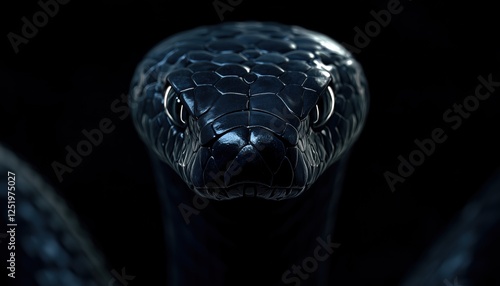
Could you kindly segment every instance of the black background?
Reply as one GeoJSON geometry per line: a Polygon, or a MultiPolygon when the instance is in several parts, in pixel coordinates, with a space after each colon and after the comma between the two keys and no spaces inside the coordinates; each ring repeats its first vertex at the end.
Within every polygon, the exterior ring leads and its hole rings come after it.
{"type": "MultiPolygon", "coordinates": [[[[364,131],[353,149],[342,198],[335,241],[342,245],[336,254],[334,272],[340,285],[397,285],[450,221],[499,166],[498,138],[500,91],[495,92],[454,131],[442,118],[445,111],[474,93],[480,75],[500,81],[497,9],[492,5],[437,1],[401,0],[402,12],[392,16],[391,21],[355,56],[363,66],[368,79],[371,96],[370,111],[364,131]],[[391,191],[384,177],[386,170],[397,174],[399,154],[404,157],[417,148],[413,141],[430,137],[434,128],[442,128],[448,137],[403,183],[397,183],[395,193],[391,191]]],[[[1,142],[15,150],[51,182],[81,219],[96,244],[109,260],[109,270],[125,267],[128,273],[137,277],[128,285],[149,285],[165,276],[165,262],[159,205],[146,149],[139,140],[129,117],[121,120],[111,107],[111,103],[127,92],[134,67],[151,47],[171,34],[201,25],[220,23],[220,19],[211,2],[131,0],[95,3],[73,0],[60,8],[27,44],[21,44],[16,55],[7,37],[9,31],[21,35],[22,17],[30,19],[40,8],[36,1],[19,1],[2,5],[0,14],[2,25],[0,80],[1,142]],[[103,118],[111,119],[116,128],[70,173],[65,173],[60,183],[51,166],[54,160],[64,164],[67,146],[74,148],[84,137],[81,131],[97,128],[103,118]]],[[[273,21],[297,25],[324,33],[338,41],[354,45],[355,27],[364,28],[373,18],[369,11],[386,9],[388,1],[346,1],[342,3],[313,1],[245,1],[223,14],[224,21],[254,20],[273,21]]]]}

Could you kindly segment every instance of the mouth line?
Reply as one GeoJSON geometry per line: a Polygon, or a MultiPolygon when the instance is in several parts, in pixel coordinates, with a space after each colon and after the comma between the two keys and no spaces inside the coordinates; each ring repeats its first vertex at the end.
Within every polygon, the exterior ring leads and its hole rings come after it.
{"type": "Polygon", "coordinates": [[[281,200],[294,198],[301,194],[307,187],[269,187],[269,186],[252,183],[241,183],[230,187],[211,188],[195,187],[193,190],[199,195],[206,198],[216,200],[230,200],[240,198],[260,198],[268,200],[281,200]]]}

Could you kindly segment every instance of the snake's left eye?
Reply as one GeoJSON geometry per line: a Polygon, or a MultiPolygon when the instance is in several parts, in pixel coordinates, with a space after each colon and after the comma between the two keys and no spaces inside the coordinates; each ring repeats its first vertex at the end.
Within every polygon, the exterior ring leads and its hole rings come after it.
{"type": "Polygon", "coordinates": [[[330,85],[329,85],[324,93],[319,98],[314,109],[311,112],[311,123],[313,128],[320,128],[330,119],[333,114],[334,110],[335,96],[333,90],[330,85]]]}
{"type": "Polygon", "coordinates": [[[187,126],[188,118],[188,113],[186,109],[173,89],[169,85],[166,89],[164,97],[164,105],[165,111],[167,115],[171,122],[172,122],[179,127],[184,128],[187,126]]]}

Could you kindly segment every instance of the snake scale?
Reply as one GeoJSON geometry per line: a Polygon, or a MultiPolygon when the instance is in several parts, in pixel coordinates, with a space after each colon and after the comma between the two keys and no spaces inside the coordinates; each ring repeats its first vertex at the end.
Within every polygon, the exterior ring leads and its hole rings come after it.
{"type": "MultiPolygon", "coordinates": [[[[131,85],[130,99],[131,113],[139,134],[150,149],[160,193],[166,209],[166,224],[176,226],[167,235],[167,243],[173,254],[170,285],[241,285],[244,276],[250,285],[278,285],[288,281],[300,284],[304,277],[281,277],[293,261],[299,263],[315,245],[317,238],[330,237],[335,200],[340,190],[340,182],[348,152],[361,130],[368,111],[368,96],[367,83],[361,67],[347,50],[329,37],[303,28],[272,23],[245,22],[222,24],[194,29],[170,37],[153,48],[138,66],[131,85]],[[178,225],[187,214],[175,208],[194,197],[213,200],[190,225],[178,225]],[[259,275],[247,273],[257,263],[265,265],[259,275]],[[182,271],[193,267],[202,271],[182,271]],[[191,253],[191,259],[185,259],[186,253],[191,253]],[[175,182],[179,177],[185,183],[175,182]],[[322,176],[324,182],[316,182],[322,176]]],[[[316,285],[325,280],[326,261],[315,274],[307,277],[307,282],[316,285]]]]}
{"type": "MultiPolygon", "coordinates": [[[[330,285],[334,243],[333,238],[336,209],[350,149],[360,133],[367,115],[369,102],[367,84],[361,67],[348,51],[327,36],[299,27],[271,23],[245,22],[201,27],[174,35],[154,47],[139,65],[132,79],[130,104],[135,127],[149,150],[163,213],[168,262],[165,271],[169,281],[160,281],[157,285],[330,285]],[[304,267],[312,258],[317,259],[313,267],[304,267]]],[[[40,176],[7,148],[0,146],[2,172],[13,170],[24,176],[18,176],[17,209],[19,224],[24,226],[17,234],[18,277],[14,285],[116,285],[120,282],[136,286],[135,282],[118,281],[108,273],[105,260],[92,244],[73,213],[40,176]]],[[[473,281],[491,281],[491,268],[478,269],[468,264],[470,257],[492,248],[500,221],[498,211],[498,175],[464,211],[464,215],[412,274],[407,277],[405,285],[442,285],[443,278],[461,275],[473,281]],[[470,234],[456,241],[456,234],[470,234]]],[[[4,191],[0,197],[6,200],[4,191]]]]}
{"type": "Polygon", "coordinates": [[[295,197],[311,186],[322,173],[348,150],[360,131],[367,113],[368,101],[367,83],[360,66],[342,46],[323,35],[300,28],[268,23],[233,23],[195,29],[171,37],[154,48],[138,67],[132,83],[130,104],[138,132],[157,156],[175,170],[192,190],[201,196],[219,200],[250,196],[276,200],[295,197]],[[223,173],[220,180],[215,174],[223,173]]]}

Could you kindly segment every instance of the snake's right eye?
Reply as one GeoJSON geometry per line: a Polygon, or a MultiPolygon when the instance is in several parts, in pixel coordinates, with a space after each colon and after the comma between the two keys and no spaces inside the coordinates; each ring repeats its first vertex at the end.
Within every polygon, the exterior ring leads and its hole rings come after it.
{"type": "Polygon", "coordinates": [[[165,111],[167,115],[171,122],[172,122],[176,125],[181,128],[185,128],[187,126],[188,118],[188,113],[186,109],[173,89],[169,85],[166,89],[164,97],[164,105],[165,111]]]}

